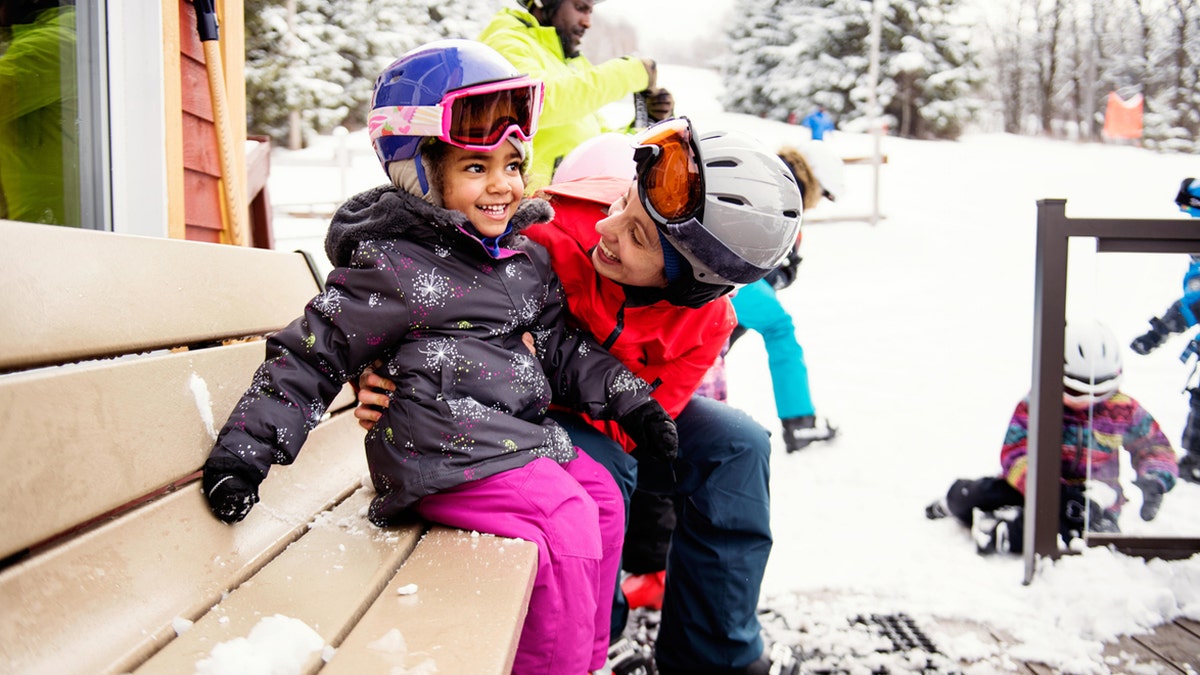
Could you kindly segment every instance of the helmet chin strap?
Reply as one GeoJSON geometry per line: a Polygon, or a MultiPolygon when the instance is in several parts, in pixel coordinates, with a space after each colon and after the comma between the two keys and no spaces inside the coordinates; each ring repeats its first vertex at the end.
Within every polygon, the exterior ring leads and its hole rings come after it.
{"type": "Polygon", "coordinates": [[[419,186],[424,195],[428,195],[430,191],[428,182],[424,168],[423,155],[419,146],[414,157],[414,163],[419,186]]]}

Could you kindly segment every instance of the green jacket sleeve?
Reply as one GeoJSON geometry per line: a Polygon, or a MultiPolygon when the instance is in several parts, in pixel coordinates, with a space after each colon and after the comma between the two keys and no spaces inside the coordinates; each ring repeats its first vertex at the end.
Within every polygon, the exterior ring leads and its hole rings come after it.
{"type": "Polygon", "coordinates": [[[518,10],[502,10],[480,36],[480,40],[506,57],[518,71],[542,80],[546,87],[546,99],[540,125],[550,127],[569,123],[581,116],[594,113],[604,106],[647,87],[649,78],[640,59],[626,57],[614,58],[595,66],[582,56],[567,60],[564,56],[555,29],[538,26],[532,16],[518,10]]]}

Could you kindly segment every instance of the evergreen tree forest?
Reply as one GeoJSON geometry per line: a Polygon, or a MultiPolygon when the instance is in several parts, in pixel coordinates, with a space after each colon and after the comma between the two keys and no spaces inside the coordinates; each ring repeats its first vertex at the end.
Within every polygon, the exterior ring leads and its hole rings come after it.
{"type": "Polygon", "coordinates": [[[1200,0],[1005,0],[1006,11],[990,16],[983,26],[989,57],[985,75],[996,95],[989,103],[999,111],[1005,132],[1077,137],[1087,140],[1101,140],[1106,99],[1111,91],[1127,100],[1141,94],[1144,106],[1144,146],[1186,153],[1200,151],[1200,0]]]}
{"type": "MultiPolygon", "coordinates": [[[[1111,91],[1127,101],[1141,94],[1144,105],[1144,146],[1166,150],[1196,152],[1200,145],[1200,0],[878,0],[882,8],[878,101],[889,132],[912,138],[954,138],[972,123],[986,120],[1008,132],[1101,140],[1106,102],[1111,91]]],[[[865,90],[868,80],[868,40],[873,0],[739,0],[735,24],[728,28],[730,55],[722,67],[727,109],[780,119],[824,105],[845,129],[870,118],[865,90]]]]}
{"type": "MultiPolygon", "coordinates": [[[[734,14],[738,18],[728,31],[730,55],[722,66],[726,109],[781,120],[803,116],[820,104],[846,129],[869,119],[869,38],[873,3],[862,0],[742,0],[734,14]]],[[[884,0],[881,16],[880,61],[877,98],[888,127],[903,136],[917,138],[956,138],[974,117],[981,74],[978,55],[969,47],[970,31],[959,8],[960,0],[884,0]]]]}
{"type": "Polygon", "coordinates": [[[254,133],[265,134],[288,147],[299,148],[311,134],[327,133],[340,124],[352,129],[364,126],[376,75],[400,55],[428,41],[443,38],[475,38],[501,4],[499,0],[263,0],[245,0],[248,128],[254,133]]]}
{"type": "MultiPolygon", "coordinates": [[[[911,138],[954,139],[970,128],[1101,141],[1106,102],[1113,91],[1124,100],[1143,97],[1144,146],[1169,151],[1200,152],[1200,0],[735,0],[721,55],[706,64],[721,71],[725,109],[780,120],[800,118],[823,105],[844,130],[865,131],[871,121],[869,40],[874,4],[880,5],[880,57],[875,94],[881,120],[889,133],[911,138]]],[[[505,0],[246,0],[246,70],[250,130],[297,148],[309,134],[326,133],[340,124],[355,129],[364,123],[375,75],[397,56],[422,43],[444,37],[474,38],[505,0]]]]}

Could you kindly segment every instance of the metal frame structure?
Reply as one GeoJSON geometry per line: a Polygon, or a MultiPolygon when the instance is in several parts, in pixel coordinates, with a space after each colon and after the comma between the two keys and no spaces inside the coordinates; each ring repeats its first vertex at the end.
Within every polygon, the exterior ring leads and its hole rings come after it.
{"type": "MultiPolygon", "coordinates": [[[[1025,585],[1033,581],[1038,557],[1058,557],[1061,552],[1057,544],[1061,469],[1060,455],[1063,379],[1062,346],[1064,342],[1069,239],[1073,237],[1095,238],[1097,252],[1168,253],[1200,254],[1200,228],[1194,220],[1088,219],[1068,218],[1065,213],[1066,199],[1038,200],[1035,275],[1032,378],[1029,427],[1029,460],[1025,500],[1026,526],[1024,534],[1025,585]]],[[[1200,551],[1200,538],[1179,538],[1088,535],[1089,545],[1113,545],[1132,554],[1148,557],[1179,558],[1200,551]]]]}

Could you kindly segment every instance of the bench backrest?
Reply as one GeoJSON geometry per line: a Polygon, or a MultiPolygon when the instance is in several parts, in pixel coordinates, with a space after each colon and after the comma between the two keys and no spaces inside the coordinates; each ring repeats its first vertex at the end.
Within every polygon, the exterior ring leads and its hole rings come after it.
{"type": "Polygon", "coordinates": [[[6,501],[0,516],[0,632],[0,670],[7,672],[106,672],[135,664],[175,635],[171,625],[179,617],[197,616],[298,537],[313,517],[358,488],[365,470],[360,431],[348,414],[317,427],[294,474],[264,483],[261,492],[271,508],[232,529],[209,515],[195,480],[220,428],[264,357],[264,336],[299,316],[320,285],[302,254],[105,233],[0,221],[0,281],[12,291],[0,298],[0,464],[0,492],[6,501]]]}
{"type": "Polygon", "coordinates": [[[511,668],[533,582],[538,550],[532,543],[477,536],[419,522],[382,530],[368,524],[364,514],[374,491],[363,485],[366,468],[362,431],[350,410],[354,400],[348,385],[306,442],[295,464],[273,470],[259,488],[262,501],[244,521],[229,527],[210,514],[196,478],[217,433],[264,358],[264,336],[294,320],[320,288],[307,257],[294,253],[128,236],[0,221],[0,283],[11,291],[0,297],[0,491],[5,501],[0,524],[0,673],[188,673],[218,645],[244,638],[262,618],[280,614],[312,627],[336,653],[326,665],[322,653],[310,654],[302,672],[381,672],[385,669],[436,667],[439,671],[505,675],[511,668]],[[403,636],[409,651],[380,653],[374,645],[389,635],[403,636]],[[399,595],[396,588],[421,588],[415,596],[399,595]]]}
{"type": "Polygon", "coordinates": [[[0,376],[0,463],[9,469],[0,473],[0,490],[7,504],[0,517],[0,559],[186,478],[201,466],[218,430],[264,356],[261,341],[188,350],[193,346],[224,339],[253,337],[277,330],[301,314],[306,302],[320,289],[301,254],[104,233],[0,221],[0,274],[10,291],[1,295],[0,370],[26,369],[0,376]]]}

